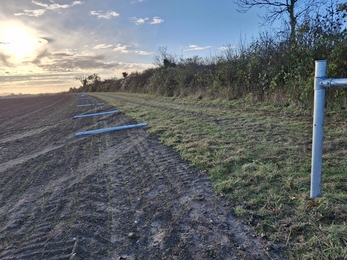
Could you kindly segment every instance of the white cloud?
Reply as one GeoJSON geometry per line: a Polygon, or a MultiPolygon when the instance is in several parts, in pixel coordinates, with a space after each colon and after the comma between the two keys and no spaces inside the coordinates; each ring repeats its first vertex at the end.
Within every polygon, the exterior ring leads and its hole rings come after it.
{"type": "Polygon", "coordinates": [[[132,19],[135,23],[137,25],[143,24],[148,20],[150,19],[148,18],[139,18],[133,17],[132,19]]]}
{"type": "MultiPolygon", "coordinates": [[[[144,24],[150,19],[146,17],[147,18],[140,18],[135,17],[131,18],[137,26],[138,25],[144,24]]],[[[155,18],[154,16],[150,22],[147,23],[154,25],[155,24],[159,24],[163,22],[164,22],[164,20],[157,16],[155,18]]]]}
{"type": "Polygon", "coordinates": [[[24,10],[24,13],[16,13],[13,15],[18,16],[25,16],[38,17],[44,14],[46,10],[42,9],[38,9],[36,10],[24,10]]]}
{"type": "Polygon", "coordinates": [[[141,50],[129,50],[129,47],[131,47],[131,45],[127,45],[117,44],[115,48],[114,47],[113,51],[123,53],[134,53],[140,55],[145,55],[143,56],[153,54],[152,52],[149,52],[141,50]]]}
{"type": "Polygon", "coordinates": [[[16,13],[13,15],[18,16],[25,16],[38,17],[42,15],[47,11],[45,10],[52,10],[65,9],[76,5],[83,4],[83,2],[81,1],[75,1],[70,5],[66,4],[62,5],[56,3],[52,0],[50,0],[51,4],[48,4],[42,3],[38,1],[32,0],[32,3],[39,6],[46,8],[44,9],[28,10],[24,10],[24,12],[20,13],[16,13]]]}
{"type": "Polygon", "coordinates": [[[129,53],[129,50],[127,48],[131,46],[129,45],[127,45],[117,44],[115,48],[114,47],[113,51],[124,53],[129,53]]]}
{"type": "Polygon", "coordinates": [[[70,5],[73,6],[82,4],[85,2],[79,1],[75,1],[70,5]]]}
{"type": "Polygon", "coordinates": [[[184,51],[198,51],[208,49],[212,47],[210,46],[206,46],[202,47],[197,45],[189,45],[187,49],[184,49],[184,51]]]}
{"type": "Polygon", "coordinates": [[[96,11],[92,10],[94,11],[90,11],[90,15],[97,16],[101,14],[101,11],[96,11]]]}
{"type": "Polygon", "coordinates": [[[97,16],[97,19],[110,19],[114,17],[118,17],[120,14],[114,11],[108,11],[106,12],[98,11],[92,10],[94,11],[90,11],[90,15],[95,16],[97,16]]]}
{"type": "Polygon", "coordinates": [[[39,6],[46,7],[47,9],[48,5],[47,4],[41,3],[37,1],[35,1],[33,0],[32,3],[38,5],[39,6]]]}
{"type": "Polygon", "coordinates": [[[235,46],[221,46],[223,47],[219,47],[218,50],[223,51],[235,50],[237,47],[235,46]]]}
{"type": "Polygon", "coordinates": [[[164,20],[159,17],[153,17],[152,23],[151,21],[150,24],[159,24],[164,22],[164,20]]]}
{"type": "Polygon", "coordinates": [[[154,54],[152,52],[142,51],[135,51],[136,54],[143,55],[149,55],[154,54]]]}
{"type": "Polygon", "coordinates": [[[95,46],[94,45],[93,49],[105,49],[113,47],[113,45],[99,44],[95,46]]]}
{"type": "Polygon", "coordinates": [[[53,2],[55,1],[49,1],[53,4],[47,5],[49,4],[45,4],[34,0],[32,0],[32,3],[37,5],[40,6],[44,7],[49,10],[64,9],[68,8],[71,6],[66,4],[65,5],[61,5],[56,3],[53,2]]]}

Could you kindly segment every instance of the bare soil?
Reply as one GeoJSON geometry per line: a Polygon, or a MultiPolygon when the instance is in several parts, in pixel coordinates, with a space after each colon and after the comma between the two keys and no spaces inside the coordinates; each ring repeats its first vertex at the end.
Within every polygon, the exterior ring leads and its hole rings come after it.
{"type": "Polygon", "coordinates": [[[90,102],[90,100],[77,100],[75,95],[50,95],[32,97],[0,99],[0,259],[281,259],[274,245],[262,238],[257,237],[250,227],[241,223],[233,214],[232,207],[227,199],[216,195],[206,174],[192,167],[186,162],[171,148],[161,144],[156,136],[148,134],[145,127],[76,137],[75,132],[138,123],[121,112],[114,114],[74,119],[74,115],[116,109],[107,104],[97,107],[76,107],[77,103],[90,102]]]}

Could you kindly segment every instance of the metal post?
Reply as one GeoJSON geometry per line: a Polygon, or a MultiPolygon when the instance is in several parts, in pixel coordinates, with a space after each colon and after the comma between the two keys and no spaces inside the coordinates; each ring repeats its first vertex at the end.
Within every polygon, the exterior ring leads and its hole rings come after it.
{"type": "Polygon", "coordinates": [[[313,127],[312,150],[311,180],[311,187],[310,198],[316,198],[321,196],[321,186],[322,164],[323,144],[324,128],[324,117],[325,95],[325,89],[321,81],[326,78],[326,72],[327,64],[326,60],[320,60],[315,62],[315,68],[314,91],[314,104],[313,127]]]}

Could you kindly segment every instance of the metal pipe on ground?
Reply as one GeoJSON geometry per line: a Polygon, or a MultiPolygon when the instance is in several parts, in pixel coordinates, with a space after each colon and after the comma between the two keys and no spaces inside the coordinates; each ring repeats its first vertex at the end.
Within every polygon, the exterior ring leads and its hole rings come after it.
{"type": "Polygon", "coordinates": [[[89,117],[94,116],[103,115],[117,113],[120,111],[118,110],[114,110],[112,111],[108,111],[96,113],[88,114],[81,115],[77,115],[73,117],[74,119],[79,118],[89,117]]]}
{"type": "Polygon", "coordinates": [[[77,107],[81,107],[92,106],[102,106],[106,103],[101,102],[100,103],[92,104],[78,104],[77,107]]]}
{"type": "Polygon", "coordinates": [[[75,137],[84,135],[88,135],[101,133],[105,132],[121,130],[126,129],[128,129],[140,127],[147,126],[147,123],[142,123],[138,124],[126,125],[115,127],[106,128],[93,130],[83,132],[79,132],[75,133],[75,137]]]}

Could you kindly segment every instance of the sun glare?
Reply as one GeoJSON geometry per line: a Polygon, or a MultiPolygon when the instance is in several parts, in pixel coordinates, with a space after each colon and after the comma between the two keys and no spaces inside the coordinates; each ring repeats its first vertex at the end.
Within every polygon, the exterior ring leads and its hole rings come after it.
{"type": "Polygon", "coordinates": [[[29,29],[22,26],[14,25],[6,25],[0,28],[0,48],[2,52],[9,58],[10,56],[11,62],[21,62],[33,59],[36,52],[41,46],[45,40],[37,38],[32,30],[29,29]]]}

